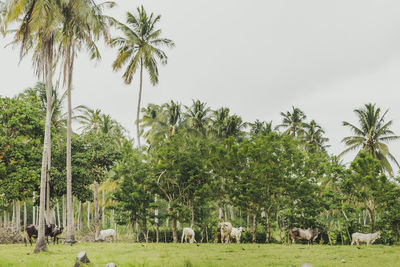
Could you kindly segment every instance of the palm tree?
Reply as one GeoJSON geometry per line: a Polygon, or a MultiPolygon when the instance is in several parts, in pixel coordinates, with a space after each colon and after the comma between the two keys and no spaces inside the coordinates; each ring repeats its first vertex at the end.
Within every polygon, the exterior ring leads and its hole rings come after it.
{"type": "Polygon", "coordinates": [[[205,107],[208,105],[204,102],[199,101],[201,100],[195,100],[197,101],[192,100],[192,106],[185,106],[186,112],[184,115],[185,117],[185,121],[189,128],[191,128],[199,132],[204,135],[205,135],[210,123],[210,118],[208,115],[211,111],[210,107],[205,107]]]}
{"type": "Polygon", "coordinates": [[[213,116],[211,120],[211,128],[210,130],[213,135],[219,139],[224,139],[232,136],[239,141],[244,135],[244,129],[248,124],[243,122],[241,117],[235,114],[233,115],[229,115],[229,108],[221,108],[213,112],[213,116]]]}
{"type": "Polygon", "coordinates": [[[271,131],[272,133],[272,121],[268,122],[263,121],[259,121],[258,119],[253,123],[249,123],[250,127],[250,132],[251,136],[263,136],[268,135],[271,131]]]}
{"type": "Polygon", "coordinates": [[[292,112],[288,111],[285,113],[281,112],[280,114],[283,118],[282,124],[278,125],[277,125],[276,129],[285,128],[284,134],[293,135],[291,136],[297,137],[301,136],[303,134],[304,130],[304,121],[306,118],[306,116],[303,111],[302,111],[298,108],[296,108],[292,106],[292,112]]]}
{"type": "Polygon", "coordinates": [[[95,43],[103,34],[108,39],[107,32],[108,28],[105,17],[102,15],[101,6],[97,5],[94,1],[86,0],[72,0],[68,1],[61,1],[60,4],[62,15],[61,27],[59,35],[59,51],[63,61],[63,66],[64,84],[67,83],[68,108],[67,131],[67,212],[68,224],[66,240],[67,243],[75,243],[74,230],[72,198],[72,182],[71,159],[72,111],[71,96],[74,61],[77,53],[84,47],[88,50],[92,59],[100,59],[100,54],[95,43]]]}
{"type": "Polygon", "coordinates": [[[389,151],[389,149],[386,143],[400,139],[390,128],[392,125],[392,120],[385,122],[385,117],[388,112],[388,109],[381,114],[381,108],[376,108],[375,104],[369,103],[364,105],[364,107],[354,110],[354,111],[358,117],[359,123],[359,127],[355,126],[355,125],[345,121],[343,121],[343,126],[348,126],[355,135],[343,138],[342,142],[349,146],[338,156],[341,156],[348,152],[360,149],[358,153],[362,151],[366,151],[371,154],[374,158],[379,160],[383,170],[387,172],[389,175],[393,175],[393,170],[388,159],[394,162],[399,168],[399,164],[393,155],[389,151]]]}
{"type": "Polygon", "coordinates": [[[159,60],[161,64],[167,64],[167,55],[159,47],[163,46],[171,48],[174,47],[174,43],[171,39],[160,38],[161,30],[156,28],[156,24],[160,21],[161,15],[155,16],[152,12],[149,16],[142,6],[137,9],[137,14],[127,13],[127,25],[119,23],[119,28],[125,36],[112,39],[110,44],[114,47],[118,47],[118,55],[112,65],[114,71],[121,69],[126,63],[127,67],[123,75],[124,83],[130,84],[134,75],[139,68],[140,72],[140,80],[136,122],[138,147],[140,148],[140,134],[139,121],[142,90],[143,72],[143,68],[147,69],[152,86],[158,83],[159,74],[157,65],[159,60]]]}
{"type": "Polygon", "coordinates": [[[17,22],[17,30],[13,31],[14,35],[14,42],[21,44],[20,54],[21,58],[26,55],[28,50],[34,50],[33,57],[33,61],[36,74],[40,77],[43,76],[46,81],[46,94],[47,100],[46,109],[45,132],[42,160],[40,191],[40,208],[38,237],[34,253],[47,250],[44,233],[45,229],[44,224],[45,200],[46,180],[50,155],[51,139],[51,115],[52,93],[53,65],[55,34],[56,29],[60,17],[60,13],[57,5],[57,1],[43,0],[23,1],[25,0],[10,0],[5,17],[5,29],[10,23],[17,22]]]}
{"type": "Polygon", "coordinates": [[[304,123],[304,135],[303,137],[306,144],[306,149],[310,152],[314,152],[317,150],[325,152],[327,147],[329,147],[330,146],[324,144],[330,140],[322,135],[326,133],[325,132],[321,126],[316,123],[314,119],[309,123],[304,123]]]}

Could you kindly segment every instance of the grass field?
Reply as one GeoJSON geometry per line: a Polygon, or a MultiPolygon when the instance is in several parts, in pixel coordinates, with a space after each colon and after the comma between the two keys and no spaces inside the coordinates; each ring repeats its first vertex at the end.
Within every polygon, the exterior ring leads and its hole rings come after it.
{"type": "Polygon", "coordinates": [[[33,247],[26,247],[22,244],[10,245],[0,245],[0,266],[73,266],[76,256],[81,250],[85,250],[92,263],[88,266],[104,266],[109,262],[114,262],[118,266],[240,266],[299,266],[305,263],[309,263],[315,266],[400,266],[400,247],[395,247],[376,245],[367,247],[361,245],[359,250],[356,246],[327,246],[315,245],[311,246],[303,245],[231,244],[227,245],[217,244],[201,244],[197,246],[193,244],[168,244],[106,243],[81,243],[73,246],[65,245],[50,245],[48,253],[32,254],[33,247]],[[341,263],[343,258],[346,263],[341,263]]]}

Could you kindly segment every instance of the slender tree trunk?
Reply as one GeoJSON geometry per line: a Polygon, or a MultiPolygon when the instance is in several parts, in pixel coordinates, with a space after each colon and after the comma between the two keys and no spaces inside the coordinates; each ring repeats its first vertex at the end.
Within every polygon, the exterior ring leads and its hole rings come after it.
{"type": "Polygon", "coordinates": [[[95,181],[94,184],[94,219],[95,235],[95,239],[96,241],[99,237],[100,233],[99,214],[99,210],[98,193],[98,189],[99,185],[97,181],[95,181]]]}
{"type": "Polygon", "coordinates": [[[49,150],[47,167],[46,178],[46,211],[49,216],[50,206],[50,180],[51,156],[51,147],[50,145],[49,150]]]}
{"type": "Polygon", "coordinates": [[[228,209],[230,214],[231,220],[234,220],[234,214],[233,207],[230,203],[228,206],[228,209]]]}
{"type": "Polygon", "coordinates": [[[206,242],[208,243],[209,242],[208,233],[208,227],[205,228],[206,238],[206,242]]]}
{"type": "Polygon", "coordinates": [[[90,201],[87,201],[87,226],[89,230],[90,228],[90,201]]]}
{"type": "Polygon", "coordinates": [[[39,217],[38,236],[34,253],[38,253],[41,251],[47,251],[47,246],[45,240],[45,227],[44,222],[45,204],[45,200],[47,169],[48,158],[49,156],[51,144],[51,117],[52,95],[52,83],[53,61],[53,51],[52,42],[53,36],[49,36],[51,37],[45,41],[49,43],[43,48],[46,49],[46,65],[45,69],[46,77],[46,96],[47,100],[46,111],[45,130],[44,143],[42,157],[41,175],[40,192],[40,210],[39,217]]]}
{"type": "Polygon", "coordinates": [[[12,217],[12,221],[11,226],[12,224],[12,232],[15,232],[16,230],[16,202],[17,201],[13,200],[12,209],[13,207],[12,217]]]}
{"type": "Polygon", "coordinates": [[[255,243],[256,243],[256,236],[257,220],[256,222],[257,218],[257,214],[255,214],[257,213],[253,214],[253,218],[252,233],[252,242],[255,243]]]}
{"type": "Polygon", "coordinates": [[[81,230],[81,211],[82,207],[80,206],[82,206],[82,202],[80,201],[79,200],[78,209],[78,213],[77,226],[77,230],[81,230]]]}
{"type": "Polygon", "coordinates": [[[4,212],[4,228],[6,228],[7,230],[8,226],[8,213],[5,209],[4,212]]]}
{"type": "Polygon", "coordinates": [[[66,155],[67,187],[67,233],[65,243],[73,244],[76,242],[75,237],[75,232],[73,216],[73,207],[72,184],[72,174],[71,155],[71,151],[72,119],[72,105],[71,100],[72,80],[72,76],[74,53],[73,49],[71,44],[67,49],[66,62],[68,71],[67,86],[67,103],[68,108],[67,129],[67,157],[66,155]]]}
{"type": "Polygon", "coordinates": [[[0,227],[4,227],[2,217],[0,214],[0,227]]]}
{"type": "Polygon", "coordinates": [[[103,188],[102,193],[102,226],[104,230],[105,227],[105,191],[103,188]]]}
{"type": "Polygon", "coordinates": [[[66,204],[66,195],[63,195],[62,198],[62,203],[63,211],[62,209],[63,219],[63,227],[65,228],[67,225],[67,219],[66,204]]]}
{"type": "MultiPolygon", "coordinates": [[[[155,222],[156,236],[156,243],[159,243],[159,220],[158,216],[159,210],[156,208],[154,211],[155,218],[155,222]]],[[[157,195],[155,195],[155,203],[157,203],[157,195]]]]}
{"type": "Polygon", "coordinates": [[[191,216],[192,214],[191,219],[191,227],[193,230],[194,224],[194,220],[195,216],[194,211],[194,207],[192,204],[191,211],[191,216]]]}
{"type": "Polygon", "coordinates": [[[16,229],[17,233],[20,233],[21,220],[19,219],[21,219],[20,208],[20,203],[18,200],[16,203],[16,229]]]}
{"type": "Polygon", "coordinates": [[[370,233],[374,233],[374,215],[372,209],[368,208],[369,215],[370,219],[370,233]]]}
{"type": "Polygon", "coordinates": [[[267,227],[266,239],[266,243],[270,243],[271,233],[271,227],[270,216],[269,214],[265,214],[267,227]]]}
{"type": "Polygon", "coordinates": [[[56,202],[57,216],[57,225],[60,226],[61,226],[60,215],[59,206],[59,202],[58,198],[56,198],[56,202]]]}
{"type": "Polygon", "coordinates": [[[177,227],[177,221],[175,216],[173,216],[171,217],[171,221],[173,236],[173,241],[174,243],[178,243],[177,227]]]}
{"type": "Polygon", "coordinates": [[[143,71],[143,61],[141,58],[140,63],[140,83],[138,100],[137,111],[136,123],[137,131],[137,137],[138,145],[139,151],[141,147],[140,140],[140,130],[139,126],[140,114],[141,101],[142,93],[142,89],[143,71]]]}

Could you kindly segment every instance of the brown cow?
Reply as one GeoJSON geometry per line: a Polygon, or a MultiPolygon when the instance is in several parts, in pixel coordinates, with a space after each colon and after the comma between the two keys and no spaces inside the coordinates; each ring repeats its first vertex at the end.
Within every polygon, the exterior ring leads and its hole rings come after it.
{"type": "Polygon", "coordinates": [[[318,228],[310,228],[306,229],[296,228],[296,227],[291,229],[292,243],[295,244],[295,240],[298,239],[307,240],[308,242],[308,244],[313,244],[313,240],[314,242],[315,240],[322,231],[322,229],[317,227],[318,228]]]}

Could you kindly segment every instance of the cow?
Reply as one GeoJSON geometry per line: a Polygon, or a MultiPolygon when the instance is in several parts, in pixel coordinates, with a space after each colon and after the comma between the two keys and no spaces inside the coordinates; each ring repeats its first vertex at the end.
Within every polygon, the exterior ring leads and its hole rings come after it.
{"type": "Polygon", "coordinates": [[[244,230],[242,227],[236,228],[232,227],[232,230],[230,235],[231,241],[236,240],[236,243],[240,243],[241,233],[245,231],[244,230]]]}
{"type": "MultiPolygon", "coordinates": [[[[32,237],[35,238],[39,237],[38,236],[38,230],[35,225],[27,225],[25,229],[25,233],[24,242],[26,247],[27,245],[27,241],[28,239],[32,247],[32,237]]],[[[49,225],[45,224],[45,235],[47,242],[48,243],[49,243],[48,238],[48,236],[55,237],[54,234],[54,230],[57,229],[61,229],[56,226],[57,225],[51,224],[49,225]]]]}
{"type": "Polygon", "coordinates": [[[181,242],[182,244],[185,240],[185,242],[189,242],[186,240],[189,239],[190,244],[195,243],[193,242],[197,243],[195,239],[195,233],[193,229],[191,228],[183,228],[182,236],[181,238],[181,242]]]}
{"type": "Polygon", "coordinates": [[[360,242],[361,243],[366,243],[367,245],[372,244],[376,241],[375,240],[380,238],[380,232],[378,232],[370,234],[365,234],[356,232],[352,234],[352,240],[351,244],[352,246],[355,242],[358,246],[360,242]]]}
{"type": "Polygon", "coordinates": [[[292,243],[295,244],[295,240],[298,239],[303,240],[307,240],[308,242],[308,244],[313,244],[313,240],[314,242],[315,240],[322,231],[322,229],[317,227],[318,228],[310,228],[306,229],[296,228],[296,227],[291,229],[292,243]]]}
{"type": "Polygon", "coordinates": [[[49,236],[53,238],[53,244],[55,244],[57,240],[57,245],[59,242],[59,238],[58,236],[62,234],[64,228],[62,227],[64,226],[58,227],[57,225],[49,236]]]}
{"type": "Polygon", "coordinates": [[[113,229],[107,229],[105,230],[101,230],[100,233],[99,239],[104,241],[109,237],[111,237],[113,242],[116,242],[116,231],[113,229]]]}
{"type": "Polygon", "coordinates": [[[224,243],[230,243],[230,237],[232,230],[232,224],[229,222],[222,222],[221,225],[220,234],[221,232],[221,242],[224,243]]]}

